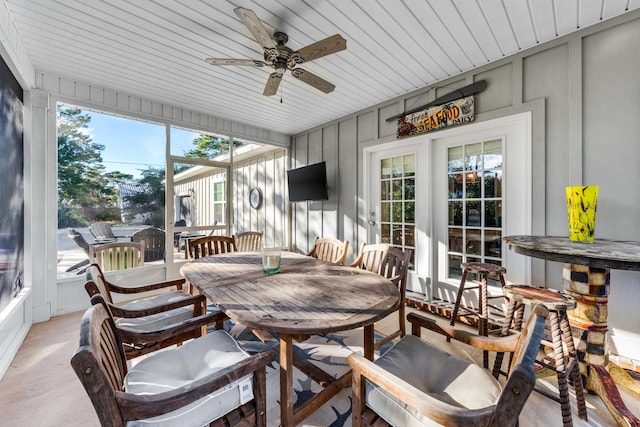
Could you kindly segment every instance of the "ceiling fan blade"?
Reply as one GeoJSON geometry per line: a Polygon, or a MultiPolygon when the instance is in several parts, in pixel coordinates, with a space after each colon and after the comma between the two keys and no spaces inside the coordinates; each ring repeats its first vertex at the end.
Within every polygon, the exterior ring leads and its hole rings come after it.
{"type": "Polygon", "coordinates": [[[300,68],[296,68],[291,70],[291,74],[295,77],[304,82],[325,93],[330,93],[335,89],[335,85],[329,82],[310,72],[300,68]]]}
{"type": "Polygon", "coordinates": [[[268,96],[272,96],[276,94],[279,86],[282,80],[283,74],[275,72],[270,75],[268,79],[264,90],[263,95],[268,96]]]}
{"type": "Polygon", "coordinates": [[[305,63],[315,59],[334,53],[341,51],[346,49],[346,40],[338,34],[316,42],[301,49],[297,52],[305,63]]]}
{"type": "Polygon", "coordinates": [[[276,49],[276,45],[270,33],[268,33],[263,24],[252,10],[239,7],[233,10],[251,33],[257,42],[264,48],[276,49]]]}
{"type": "Polygon", "coordinates": [[[243,66],[250,66],[261,67],[267,64],[262,61],[247,59],[238,59],[216,58],[206,58],[205,60],[208,64],[213,65],[220,65],[243,66]]]}

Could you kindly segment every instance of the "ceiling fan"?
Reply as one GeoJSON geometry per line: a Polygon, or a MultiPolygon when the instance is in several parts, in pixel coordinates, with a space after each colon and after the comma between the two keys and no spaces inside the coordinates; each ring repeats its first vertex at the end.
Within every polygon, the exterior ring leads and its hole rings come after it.
{"type": "Polygon", "coordinates": [[[252,66],[257,67],[270,66],[274,68],[275,72],[271,73],[265,87],[263,94],[267,96],[275,95],[285,72],[289,70],[292,76],[304,82],[325,93],[330,93],[335,89],[335,85],[308,71],[301,68],[296,68],[297,65],[346,49],[346,40],[341,36],[337,34],[307,46],[295,51],[286,46],[288,35],[282,32],[275,32],[272,37],[252,10],[239,7],[234,10],[241,20],[264,50],[264,60],[207,58],[205,60],[208,64],[215,65],[252,66]]]}

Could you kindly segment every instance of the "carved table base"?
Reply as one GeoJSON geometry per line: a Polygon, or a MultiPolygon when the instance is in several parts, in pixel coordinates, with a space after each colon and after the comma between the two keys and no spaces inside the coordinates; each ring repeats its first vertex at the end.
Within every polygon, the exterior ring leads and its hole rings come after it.
{"type": "Polygon", "coordinates": [[[567,312],[571,324],[574,337],[579,340],[576,347],[580,369],[587,390],[596,394],[600,397],[611,414],[620,426],[640,427],[640,420],[628,410],[621,397],[616,385],[623,386],[640,397],[640,389],[628,373],[613,363],[609,362],[608,354],[608,332],[607,319],[608,299],[610,280],[610,269],[596,268],[583,265],[569,264],[563,264],[563,278],[566,293],[577,299],[577,308],[567,312]]]}

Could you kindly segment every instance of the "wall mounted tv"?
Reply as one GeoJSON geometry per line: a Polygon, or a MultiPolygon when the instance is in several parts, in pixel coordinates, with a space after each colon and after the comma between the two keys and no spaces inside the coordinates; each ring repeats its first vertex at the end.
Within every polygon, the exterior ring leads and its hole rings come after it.
{"type": "Polygon", "coordinates": [[[326,166],[325,162],[321,162],[315,164],[287,171],[288,180],[289,198],[289,202],[295,202],[319,200],[328,200],[326,166]]]}

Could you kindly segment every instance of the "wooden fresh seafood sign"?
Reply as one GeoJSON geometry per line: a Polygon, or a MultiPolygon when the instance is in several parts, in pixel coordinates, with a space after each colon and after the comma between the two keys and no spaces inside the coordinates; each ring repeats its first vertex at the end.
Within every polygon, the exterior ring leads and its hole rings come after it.
{"type": "Polygon", "coordinates": [[[416,135],[439,129],[467,123],[474,121],[474,95],[462,98],[413,113],[397,117],[397,137],[400,138],[416,135]]]}

